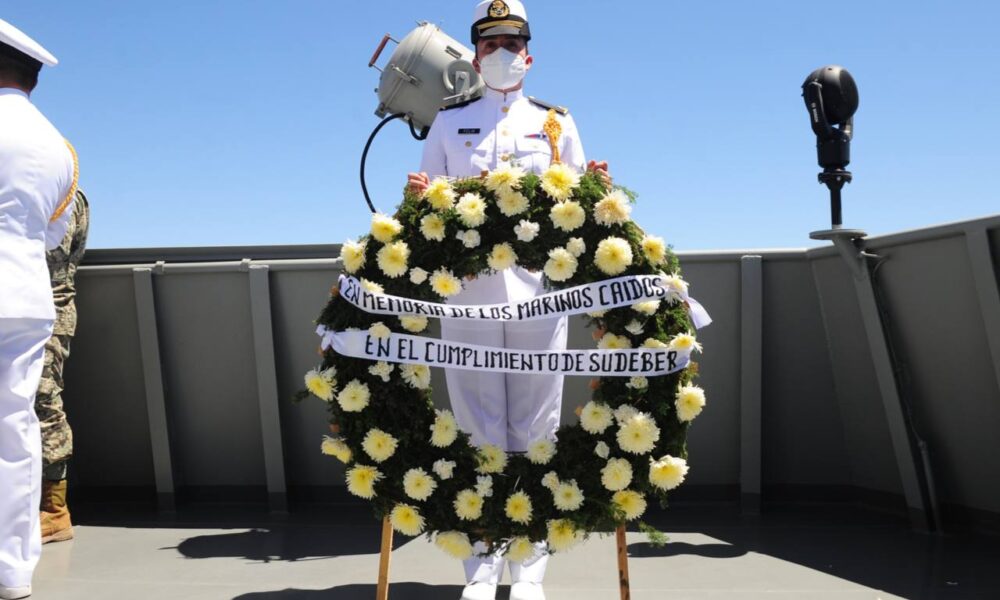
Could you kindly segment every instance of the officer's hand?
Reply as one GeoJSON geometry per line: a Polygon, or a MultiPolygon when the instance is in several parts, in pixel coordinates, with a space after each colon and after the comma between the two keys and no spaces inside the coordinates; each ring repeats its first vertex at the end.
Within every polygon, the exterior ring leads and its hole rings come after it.
{"type": "Polygon", "coordinates": [[[612,181],[608,169],[609,169],[607,161],[599,161],[590,160],[587,166],[587,170],[597,173],[603,181],[606,187],[610,188],[612,181]]]}
{"type": "Polygon", "coordinates": [[[430,182],[429,177],[425,172],[418,173],[408,173],[408,187],[414,194],[422,195],[429,186],[430,182]]]}

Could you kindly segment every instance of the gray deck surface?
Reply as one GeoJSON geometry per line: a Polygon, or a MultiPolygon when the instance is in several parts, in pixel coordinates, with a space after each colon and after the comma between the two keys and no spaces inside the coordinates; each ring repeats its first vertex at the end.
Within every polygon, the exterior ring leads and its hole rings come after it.
{"type": "MultiPolygon", "coordinates": [[[[651,520],[670,535],[671,544],[653,549],[639,532],[628,533],[633,599],[779,599],[1000,598],[1000,537],[930,536],[910,532],[902,519],[873,512],[841,507],[788,507],[769,511],[762,517],[741,517],[734,508],[691,505],[660,513],[651,520]]],[[[111,507],[76,509],[77,537],[73,541],[47,545],[35,578],[35,600],[163,599],[316,600],[372,599],[375,593],[380,525],[363,505],[295,508],[291,516],[277,518],[253,509],[187,508],[173,516],[111,507]]],[[[551,560],[545,587],[549,600],[617,600],[614,536],[594,537],[580,548],[551,560]]],[[[390,598],[397,600],[456,599],[460,596],[461,566],[423,539],[397,538],[392,564],[390,598]]],[[[508,588],[504,585],[497,598],[507,598],[508,588]]]]}

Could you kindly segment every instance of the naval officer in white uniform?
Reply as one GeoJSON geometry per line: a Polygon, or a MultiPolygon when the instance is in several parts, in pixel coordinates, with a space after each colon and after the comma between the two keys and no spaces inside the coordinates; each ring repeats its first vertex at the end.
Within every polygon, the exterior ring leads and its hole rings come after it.
{"type": "MultiPolygon", "coordinates": [[[[477,53],[473,64],[487,85],[483,97],[468,104],[439,112],[426,139],[420,173],[410,173],[408,182],[415,191],[423,191],[434,176],[469,177],[507,165],[514,165],[539,174],[551,165],[551,148],[542,128],[550,109],[554,109],[563,131],[558,141],[561,162],[581,172],[588,167],[574,121],[567,111],[524,95],[523,80],[534,60],[526,46],[531,36],[524,7],[518,0],[480,1],[475,11],[471,37],[477,53]]],[[[460,427],[470,434],[475,445],[494,444],[512,452],[524,452],[532,441],[553,437],[560,420],[563,377],[559,375],[528,375],[448,370],[446,376],[452,408],[460,427]]],[[[566,317],[541,321],[499,324],[442,320],[442,337],[451,340],[518,349],[565,349],[567,340],[566,317]]],[[[518,267],[465,282],[463,291],[450,301],[457,304],[486,304],[527,299],[545,292],[540,275],[518,267]]],[[[498,555],[483,559],[475,558],[465,561],[466,581],[463,600],[493,600],[506,561],[498,555]]],[[[512,600],[544,600],[541,585],[548,556],[540,549],[534,558],[523,564],[511,564],[512,600]]],[[[591,163],[589,167],[607,177],[607,163],[591,163]]]]}
{"type": "Polygon", "coordinates": [[[42,65],[55,65],[58,61],[40,45],[5,21],[0,20],[0,600],[22,599],[31,595],[31,578],[41,553],[39,512],[42,456],[39,423],[32,406],[43,368],[43,349],[52,331],[55,313],[45,251],[57,246],[63,237],[70,217],[75,188],[75,156],[65,140],[28,99],[42,65]]]}

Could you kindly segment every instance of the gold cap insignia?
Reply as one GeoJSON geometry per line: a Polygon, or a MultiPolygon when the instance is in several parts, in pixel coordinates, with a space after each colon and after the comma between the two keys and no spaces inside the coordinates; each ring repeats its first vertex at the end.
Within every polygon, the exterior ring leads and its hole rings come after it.
{"type": "Polygon", "coordinates": [[[491,5],[488,11],[488,16],[495,18],[504,18],[508,16],[510,12],[508,5],[502,0],[494,0],[491,5]]]}

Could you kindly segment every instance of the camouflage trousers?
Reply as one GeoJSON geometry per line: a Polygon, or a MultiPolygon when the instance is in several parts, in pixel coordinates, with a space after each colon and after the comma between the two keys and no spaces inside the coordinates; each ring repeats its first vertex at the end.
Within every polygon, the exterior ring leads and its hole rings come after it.
{"type": "Polygon", "coordinates": [[[73,443],[72,432],[65,413],[61,394],[64,387],[63,368],[70,351],[70,343],[72,336],[53,334],[45,346],[44,363],[42,376],[35,400],[35,411],[40,422],[43,454],[43,462],[47,479],[62,479],[57,475],[53,477],[49,476],[53,472],[65,472],[66,461],[71,457],[73,443]]]}

